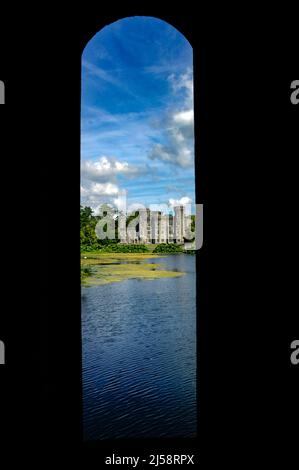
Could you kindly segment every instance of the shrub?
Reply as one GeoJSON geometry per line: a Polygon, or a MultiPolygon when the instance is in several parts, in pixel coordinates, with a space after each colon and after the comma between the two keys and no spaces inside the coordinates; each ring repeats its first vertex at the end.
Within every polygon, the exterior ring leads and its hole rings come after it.
{"type": "Polygon", "coordinates": [[[162,243],[158,245],[157,246],[153,251],[153,253],[183,253],[183,249],[181,245],[171,244],[162,243]]]}
{"type": "Polygon", "coordinates": [[[116,244],[112,245],[108,245],[101,251],[105,252],[112,253],[145,253],[149,252],[148,248],[145,245],[141,244],[135,244],[137,245],[131,244],[126,245],[124,244],[116,244]]]}

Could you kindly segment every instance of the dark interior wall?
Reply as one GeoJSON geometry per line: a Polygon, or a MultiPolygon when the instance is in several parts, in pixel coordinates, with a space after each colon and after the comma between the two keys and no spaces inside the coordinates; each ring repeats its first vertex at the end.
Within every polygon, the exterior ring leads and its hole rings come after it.
{"type": "MultiPolygon", "coordinates": [[[[204,122],[209,110],[208,99],[213,95],[213,82],[209,83],[212,73],[205,57],[210,37],[198,32],[200,22],[191,16],[174,13],[166,15],[152,9],[147,10],[138,8],[119,14],[104,15],[101,11],[96,15],[82,15],[82,19],[76,27],[72,26],[66,36],[64,30],[51,45],[52,50],[50,56],[54,61],[54,75],[50,80],[56,84],[50,91],[49,102],[52,107],[51,115],[55,114],[55,123],[54,140],[47,138],[47,155],[56,155],[59,141],[59,172],[50,159],[42,170],[44,174],[41,190],[42,206],[47,209],[41,213],[41,235],[42,271],[47,273],[47,283],[42,282],[42,317],[41,376],[38,386],[42,392],[41,412],[44,417],[43,428],[49,440],[55,435],[55,441],[65,444],[80,441],[82,431],[81,420],[81,363],[80,330],[81,325],[80,308],[79,263],[79,221],[78,217],[79,197],[80,159],[80,96],[81,54],[87,42],[103,27],[123,17],[150,14],[168,22],[179,30],[192,44],[194,55],[195,105],[196,160],[196,193],[197,201],[206,204],[208,187],[208,170],[205,159],[205,141],[208,137],[208,128],[204,122]],[[57,221],[62,232],[70,234],[65,239],[66,253],[57,234],[57,221]],[[56,276],[56,270],[67,270],[67,276],[56,276]],[[56,115],[57,102],[62,103],[56,115]],[[59,259],[58,252],[63,252],[63,259],[59,259]]],[[[208,245],[208,239],[205,243],[198,257],[198,311],[205,312],[198,316],[199,338],[204,330],[204,326],[208,319],[206,300],[207,267],[206,260],[208,245]]],[[[199,377],[202,377],[202,386],[198,388],[199,397],[209,394],[204,391],[207,380],[204,374],[209,372],[204,366],[206,353],[202,354],[201,350],[207,348],[203,339],[198,341],[198,363],[199,377]]],[[[199,407],[201,427],[205,429],[201,442],[209,439],[207,430],[213,428],[211,413],[216,413],[214,405],[210,410],[207,403],[204,408],[199,407]]],[[[168,447],[179,448],[180,442],[171,442],[168,447]]],[[[197,440],[188,445],[193,447],[199,445],[197,440]]],[[[207,332],[207,344],[213,340],[207,332]]],[[[156,442],[153,447],[161,445],[156,442]]],[[[154,444],[148,441],[149,446],[154,444]]]]}
{"type": "MultiPolygon", "coordinates": [[[[42,370],[43,397],[42,408],[46,414],[47,434],[55,433],[55,440],[63,442],[80,441],[82,431],[81,422],[81,363],[80,330],[81,324],[80,307],[79,264],[79,233],[78,222],[80,163],[80,98],[81,54],[87,42],[103,27],[123,17],[147,13],[141,12],[129,13],[122,15],[104,15],[100,13],[94,17],[84,18],[72,36],[67,38],[68,52],[66,61],[59,62],[60,77],[63,79],[55,90],[62,102],[67,114],[62,113],[56,122],[56,132],[61,133],[61,140],[58,135],[53,142],[54,147],[59,140],[61,154],[59,179],[57,179],[56,168],[49,164],[46,173],[45,180],[51,187],[54,177],[57,190],[57,202],[53,201],[53,190],[43,188],[44,205],[49,209],[43,212],[43,232],[47,232],[48,273],[54,273],[56,268],[57,246],[55,241],[56,223],[51,227],[51,214],[59,221],[61,228],[69,233],[66,243],[69,248],[61,264],[69,266],[67,278],[59,279],[50,275],[49,282],[44,288],[43,308],[44,314],[46,304],[47,313],[43,317],[46,345],[42,345],[46,365],[42,370]],[[64,427],[57,427],[57,422],[63,419],[69,432],[66,436],[64,427]],[[61,194],[63,194],[64,206],[57,214],[61,194]],[[51,345],[51,338],[55,338],[55,344],[60,346],[53,351],[51,345]],[[68,367],[61,364],[62,356],[68,367]],[[67,188],[62,187],[67,179],[67,188]],[[65,208],[67,207],[67,217],[65,218],[65,208]],[[76,38],[77,47],[73,46],[76,38]],[[56,321],[61,325],[58,329],[56,321]]],[[[189,17],[185,18],[175,14],[169,15],[151,14],[167,21],[184,34],[193,47],[194,35],[194,26],[189,17]]],[[[198,50],[194,48],[194,61],[196,60],[198,50]]],[[[197,165],[197,178],[200,178],[199,166],[197,165]]],[[[45,238],[41,236],[42,244],[45,247],[45,238]]],[[[196,125],[200,125],[200,117],[196,125]]],[[[192,441],[192,446],[197,444],[192,441]]]]}

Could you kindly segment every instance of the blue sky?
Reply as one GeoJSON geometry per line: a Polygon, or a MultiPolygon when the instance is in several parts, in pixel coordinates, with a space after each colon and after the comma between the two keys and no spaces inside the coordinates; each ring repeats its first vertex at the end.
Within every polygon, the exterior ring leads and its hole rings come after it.
{"type": "Polygon", "coordinates": [[[133,17],[118,21],[104,28],[91,39],[84,50],[82,57],[81,145],[81,194],[82,204],[91,206],[97,212],[99,205],[106,202],[111,203],[124,210],[122,196],[126,194],[128,210],[136,209],[140,205],[155,208],[160,205],[162,209],[170,208],[179,203],[195,203],[193,112],[193,83],[192,48],[183,35],[170,25],[158,19],[149,17],[133,17]]]}

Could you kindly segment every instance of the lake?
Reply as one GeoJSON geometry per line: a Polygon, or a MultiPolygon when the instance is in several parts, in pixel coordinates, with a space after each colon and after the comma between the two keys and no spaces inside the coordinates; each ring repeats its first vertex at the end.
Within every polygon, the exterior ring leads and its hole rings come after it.
{"type": "Polygon", "coordinates": [[[195,255],[178,254],[156,259],[148,259],[146,263],[163,263],[167,269],[186,272],[184,276],[151,280],[129,279],[124,281],[89,287],[82,287],[82,336],[84,436],[85,440],[125,438],[195,437],[196,433],[196,310],[195,255]]]}

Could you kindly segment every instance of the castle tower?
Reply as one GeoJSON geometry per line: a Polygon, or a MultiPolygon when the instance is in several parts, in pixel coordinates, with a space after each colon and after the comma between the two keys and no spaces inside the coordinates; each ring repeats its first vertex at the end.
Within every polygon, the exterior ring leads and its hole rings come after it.
{"type": "Polygon", "coordinates": [[[143,209],[139,209],[139,235],[140,243],[149,243],[150,235],[150,210],[147,208],[143,209]]]}
{"type": "Polygon", "coordinates": [[[185,219],[184,212],[184,206],[177,206],[173,208],[175,213],[174,222],[174,226],[173,233],[174,243],[179,243],[179,244],[184,242],[184,223],[185,219]]]}

